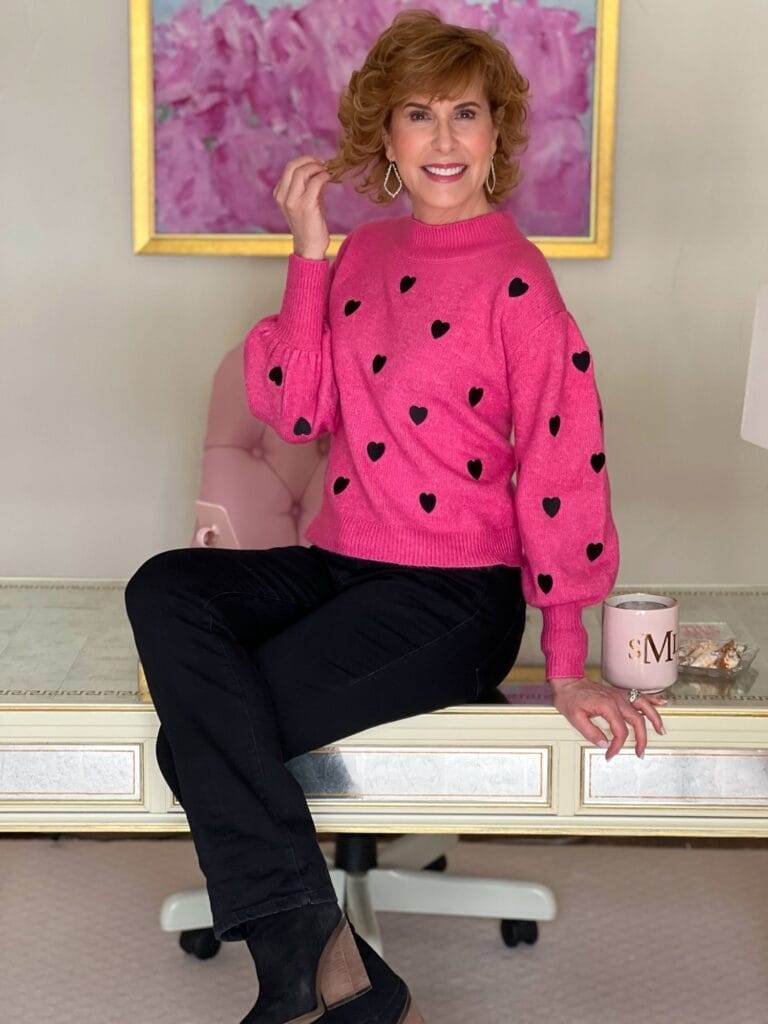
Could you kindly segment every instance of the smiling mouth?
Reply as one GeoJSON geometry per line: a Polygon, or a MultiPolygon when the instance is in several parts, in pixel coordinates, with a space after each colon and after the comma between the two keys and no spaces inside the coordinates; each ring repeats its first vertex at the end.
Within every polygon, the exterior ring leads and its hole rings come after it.
{"type": "Polygon", "coordinates": [[[439,165],[425,165],[421,168],[431,180],[442,181],[455,181],[462,177],[467,169],[467,165],[450,165],[446,168],[439,165]]]}

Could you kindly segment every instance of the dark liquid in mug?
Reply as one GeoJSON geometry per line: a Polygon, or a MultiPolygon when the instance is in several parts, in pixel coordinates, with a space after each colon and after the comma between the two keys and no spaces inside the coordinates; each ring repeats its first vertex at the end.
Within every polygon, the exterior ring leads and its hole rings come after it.
{"type": "Polygon", "coordinates": [[[635,610],[650,610],[666,608],[667,606],[657,602],[643,601],[628,601],[617,604],[618,609],[619,608],[635,610]]]}

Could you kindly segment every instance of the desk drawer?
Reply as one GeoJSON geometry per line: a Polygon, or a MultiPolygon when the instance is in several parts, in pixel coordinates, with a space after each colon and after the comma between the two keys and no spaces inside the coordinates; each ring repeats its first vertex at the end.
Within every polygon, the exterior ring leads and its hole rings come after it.
{"type": "Polygon", "coordinates": [[[647,748],[644,760],[637,758],[634,749],[621,751],[610,762],[606,762],[603,751],[582,747],[580,794],[580,811],[608,813],[613,809],[625,814],[635,809],[641,814],[663,808],[689,812],[694,815],[719,808],[732,811],[753,809],[763,815],[768,807],[768,749],[690,747],[686,748],[667,748],[654,745],[647,748]]]}
{"type": "Polygon", "coordinates": [[[429,805],[493,803],[541,812],[552,807],[552,749],[547,745],[515,748],[508,746],[408,745],[394,746],[345,744],[337,746],[327,746],[292,759],[287,765],[301,785],[307,798],[319,801],[336,801],[429,805]]]}
{"type": "Polygon", "coordinates": [[[45,804],[59,807],[88,804],[140,811],[144,809],[144,779],[143,746],[142,742],[100,743],[54,742],[21,742],[0,744],[0,808],[45,804]]]}

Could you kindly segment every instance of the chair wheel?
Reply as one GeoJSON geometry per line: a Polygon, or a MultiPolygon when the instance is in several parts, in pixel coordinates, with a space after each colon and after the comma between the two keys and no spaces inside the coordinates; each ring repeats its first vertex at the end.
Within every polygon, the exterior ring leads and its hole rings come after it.
{"type": "Polygon", "coordinates": [[[183,950],[201,960],[209,959],[217,954],[222,943],[214,937],[213,928],[201,928],[182,931],[179,936],[179,944],[183,950]]]}
{"type": "Polygon", "coordinates": [[[425,866],[424,870],[439,871],[445,871],[447,868],[447,859],[445,855],[441,855],[429,864],[425,866]]]}
{"type": "Polygon", "coordinates": [[[516,947],[521,941],[531,945],[535,944],[538,939],[538,925],[536,921],[509,919],[502,919],[500,923],[501,925],[501,934],[505,945],[511,948],[516,947]]]}

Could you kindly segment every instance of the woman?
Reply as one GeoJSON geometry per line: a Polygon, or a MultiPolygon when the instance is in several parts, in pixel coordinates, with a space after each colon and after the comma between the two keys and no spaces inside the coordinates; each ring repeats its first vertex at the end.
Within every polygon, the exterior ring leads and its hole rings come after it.
{"type": "Polygon", "coordinates": [[[609,744],[590,716],[601,714],[612,726],[614,755],[633,726],[639,755],[646,745],[643,713],[660,729],[655,696],[627,703],[624,693],[584,678],[587,639],[580,608],[601,601],[615,584],[619,555],[603,449],[602,416],[590,353],[544,259],[507,213],[493,210],[519,180],[513,150],[522,143],[528,88],[505,47],[483,32],[445,24],[430,11],[400,12],[352,77],[339,107],[344,134],[338,156],[325,164],[310,154],[290,160],[274,192],[294,237],[281,311],[256,323],[244,341],[244,379],[250,410],[290,442],[305,443],[332,432],[321,510],[305,533],[311,544],[258,550],[172,549],[149,558],[127,583],[126,605],[159,719],[157,754],[164,776],[184,807],[208,888],[217,939],[247,941],[259,979],[259,998],[241,1024],[415,1024],[422,1019],[404,981],[353,931],[338,904],[302,790],[284,763],[304,752],[376,725],[482,697],[501,682],[518,656],[528,603],[543,610],[541,644],[555,705],[590,742],[609,744]],[[345,237],[332,267],[324,258],[330,239],[321,204],[325,185],[373,162],[365,184],[379,203],[408,192],[412,213],[364,223],[345,237]]]}

